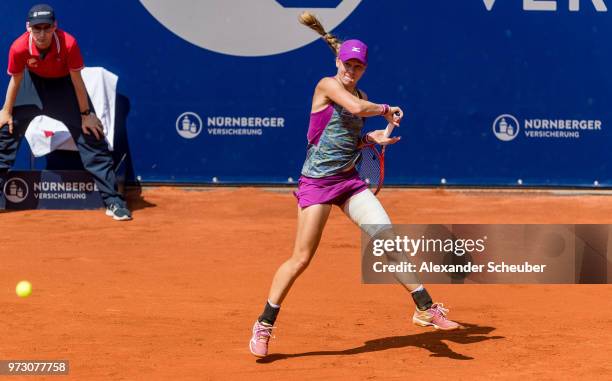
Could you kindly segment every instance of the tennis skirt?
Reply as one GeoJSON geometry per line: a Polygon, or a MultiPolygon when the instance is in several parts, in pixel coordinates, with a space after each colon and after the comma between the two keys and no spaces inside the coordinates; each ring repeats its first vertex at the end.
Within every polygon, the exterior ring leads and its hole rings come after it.
{"type": "Polygon", "coordinates": [[[298,201],[298,205],[302,208],[318,204],[332,204],[342,206],[350,197],[363,191],[369,187],[360,177],[357,171],[353,168],[352,170],[321,178],[314,178],[303,176],[300,177],[298,183],[298,190],[293,193],[298,201]]]}

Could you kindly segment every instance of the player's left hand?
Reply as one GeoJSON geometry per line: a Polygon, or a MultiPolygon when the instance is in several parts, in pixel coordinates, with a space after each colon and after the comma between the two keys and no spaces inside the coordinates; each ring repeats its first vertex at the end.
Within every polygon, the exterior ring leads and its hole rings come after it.
{"type": "Polygon", "coordinates": [[[374,130],[376,131],[369,132],[368,135],[368,140],[376,143],[377,144],[384,146],[385,145],[389,145],[397,143],[401,138],[400,136],[386,137],[385,134],[385,130],[374,130]]]}
{"type": "Polygon", "coordinates": [[[92,134],[99,140],[104,136],[103,125],[94,113],[88,115],[82,116],[82,129],[84,134],[88,135],[92,134]]]}

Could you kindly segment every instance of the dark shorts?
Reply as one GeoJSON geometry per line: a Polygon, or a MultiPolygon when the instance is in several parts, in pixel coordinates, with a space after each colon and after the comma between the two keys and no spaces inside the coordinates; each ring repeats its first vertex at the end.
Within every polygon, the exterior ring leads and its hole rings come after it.
{"type": "Polygon", "coordinates": [[[294,194],[298,201],[298,205],[302,208],[318,204],[332,204],[342,206],[350,197],[363,191],[369,187],[359,176],[358,172],[354,168],[352,170],[338,174],[321,178],[314,178],[303,176],[300,177],[298,183],[298,189],[294,194]]]}

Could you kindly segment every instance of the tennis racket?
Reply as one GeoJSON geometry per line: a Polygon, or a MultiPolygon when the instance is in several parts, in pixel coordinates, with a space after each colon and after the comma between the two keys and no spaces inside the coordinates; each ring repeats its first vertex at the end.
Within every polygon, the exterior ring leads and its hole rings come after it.
{"type": "MultiPolygon", "coordinates": [[[[356,169],[361,177],[368,185],[371,191],[376,195],[377,195],[383,186],[385,173],[384,168],[384,162],[386,145],[379,149],[375,143],[365,145],[361,148],[360,157],[356,165],[356,169]]],[[[388,123],[384,133],[385,137],[389,137],[395,127],[392,123],[388,123]]],[[[399,116],[399,113],[394,114],[399,116]]]]}

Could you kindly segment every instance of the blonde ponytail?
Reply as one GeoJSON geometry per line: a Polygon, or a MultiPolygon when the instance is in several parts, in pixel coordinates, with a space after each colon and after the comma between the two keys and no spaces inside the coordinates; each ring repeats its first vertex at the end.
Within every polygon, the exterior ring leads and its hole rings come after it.
{"type": "Polygon", "coordinates": [[[325,31],[324,27],[322,25],[318,19],[312,14],[308,12],[303,12],[299,17],[299,21],[304,25],[312,29],[318,33],[324,39],[337,57],[342,41],[335,36],[325,31]]]}

